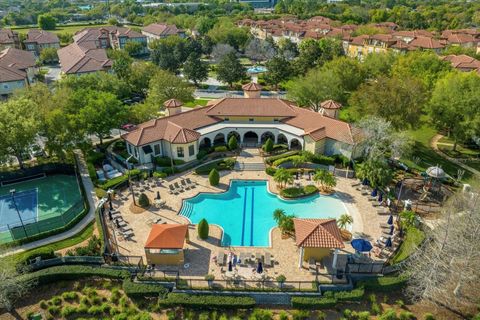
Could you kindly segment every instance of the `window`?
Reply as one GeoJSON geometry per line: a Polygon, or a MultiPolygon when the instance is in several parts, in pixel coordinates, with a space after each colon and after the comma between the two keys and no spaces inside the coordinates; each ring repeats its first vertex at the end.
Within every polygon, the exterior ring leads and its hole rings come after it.
{"type": "Polygon", "coordinates": [[[134,157],[137,158],[138,158],[138,152],[137,148],[134,148],[134,154],[135,152],[134,157]]]}
{"type": "Polygon", "coordinates": [[[154,155],[160,155],[161,151],[161,149],[160,144],[155,144],[154,147],[154,155]]]}
{"type": "Polygon", "coordinates": [[[228,122],[229,120],[229,118],[225,118],[225,122],[228,122]]]}
{"type": "Polygon", "coordinates": [[[161,249],[160,252],[162,254],[170,254],[175,255],[180,253],[181,251],[181,249],[161,249]]]}
{"type": "Polygon", "coordinates": [[[8,84],[4,84],[3,87],[5,89],[9,89],[9,85],[8,84]]]}
{"type": "Polygon", "coordinates": [[[276,123],[279,122],[279,119],[275,118],[274,119],[273,121],[276,123]]]}
{"type": "Polygon", "coordinates": [[[189,156],[193,156],[195,153],[195,147],[194,145],[190,145],[189,148],[189,156]]]}
{"type": "Polygon", "coordinates": [[[127,143],[127,149],[129,154],[132,154],[131,145],[127,143]]]}
{"type": "Polygon", "coordinates": [[[184,157],[184,148],[182,147],[177,147],[177,157],[182,158],[184,157]]]}
{"type": "Polygon", "coordinates": [[[249,122],[253,122],[255,120],[253,118],[249,118],[249,122]]]}

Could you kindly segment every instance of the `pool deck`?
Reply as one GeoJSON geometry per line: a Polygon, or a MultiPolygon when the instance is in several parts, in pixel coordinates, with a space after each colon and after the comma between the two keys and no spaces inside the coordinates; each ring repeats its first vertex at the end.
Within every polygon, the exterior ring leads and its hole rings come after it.
{"type": "MultiPolygon", "coordinates": [[[[135,235],[130,241],[117,237],[120,254],[128,256],[142,256],[145,263],[144,244],[150,231],[152,221],[159,218],[168,223],[189,223],[188,219],[178,214],[183,200],[194,196],[201,192],[211,192],[216,193],[226,191],[229,187],[230,180],[269,180],[268,186],[271,192],[278,194],[275,181],[263,171],[225,171],[220,173],[221,177],[219,187],[210,187],[207,176],[199,176],[191,172],[169,177],[161,186],[145,191],[152,201],[158,190],[162,199],[166,201],[167,208],[159,209],[152,207],[141,213],[133,214],[130,210],[132,202],[130,193],[127,201],[114,200],[115,207],[119,209],[123,218],[132,229],[135,235]],[[197,187],[174,196],[168,193],[168,185],[174,181],[187,177],[197,183],[197,187]]],[[[275,263],[273,268],[266,268],[266,274],[268,278],[272,279],[281,274],[285,275],[288,281],[312,281],[316,277],[308,271],[306,264],[301,270],[298,266],[299,251],[292,238],[282,239],[280,229],[274,228],[271,234],[271,247],[266,248],[254,247],[220,247],[221,229],[214,225],[210,226],[209,240],[205,241],[198,238],[196,229],[194,225],[189,226],[190,242],[186,245],[185,262],[190,266],[186,269],[182,267],[178,269],[181,277],[202,279],[207,274],[214,274],[216,279],[224,279],[228,278],[224,267],[217,266],[212,259],[219,252],[232,252],[236,254],[247,252],[251,254],[270,252],[275,263]]],[[[370,202],[361,193],[351,186],[353,179],[337,178],[336,194],[342,199],[354,221],[351,231],[373,241],[379,237],[381,233],[379,223],[386,222],[387,217],[378,215],[370,202]]],[[[244,279],[253,279],[252,266],[237,268],[237,274],[244,279]]],[[[347,242],[342,253],[352,253],[353,249],[347,242]]],[[[319,280],[331,281],[331,276],[325,275],[319,275],[319,280]]],[[[311,184],[311,181],[301,180],[302,185],[311,184]]],[[[169,269],[165,267],[158,267],[162,270],[169,269]]]]}

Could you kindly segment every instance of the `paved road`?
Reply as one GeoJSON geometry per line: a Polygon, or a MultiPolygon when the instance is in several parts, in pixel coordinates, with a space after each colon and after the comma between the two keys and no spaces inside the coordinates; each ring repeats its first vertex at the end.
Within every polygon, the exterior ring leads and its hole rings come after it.
{"type": "Polygon", "coordinates": [[[48,69],[48,73],[46,74],[45,79],[46,83],[49,84],[60,79],[61,77],[60,73],[61,71],[60,66],[58,65],[51,65],[53,66],[48,66],[44,68],[48,69]]]}

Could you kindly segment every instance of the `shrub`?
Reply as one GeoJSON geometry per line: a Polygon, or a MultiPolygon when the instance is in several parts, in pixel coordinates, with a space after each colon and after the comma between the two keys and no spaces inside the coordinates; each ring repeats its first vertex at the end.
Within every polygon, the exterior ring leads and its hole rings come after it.
{"type": "Polygon", "coordinates": [[[115,304],[117,304],[119,300],[122,295],[119,290],[118,288],[113,288],[111,292],[110,301],[115,304]]]}
{"type": "Polygon", "coordinates": [[[139,205],[143,208],[148,208],[150,206],[150,202],[146,194],[145,193],[141,193],[138,200],[139,205]]]}
{"type": "Polygon", "coordinates": [[[47,307],[47,312],[52,315],[54,316],[59,314],[60,312],[60,307],[55,305],[54,305],[47,307]]]}
{"type": "Polygon", "coordinates": [[[364,295],[364,289],[362,288],[358,288],[350,291],[343,291],[335,292],[334,297],[339,301],[351,301],[349,302],[356,301],[361,301],[364,295]]]}
{"type": "Polygon", "coordinates": [[[272,176],[274,176],[276,171],[276,169],[272,167],[267,167],[265,170],[266,174],[272,176]]]}
{"type": "Polygon", "coordinates": [[[208,152],[208,151],[204,149],[200,149],[197,154],[197,156],[196,156],[198,160],[203,160],[206,156],[207,158],[208,152]]]}
{"type": "Polygon", "coordinates": [[[72,306],[66,306],[62,308],[61,312],[61,316],[65,318],[66,318],[75,313],[78,311],[77,308],[76,308],[72,306]]]}
{"type": "Polygon", "coordinates": [[[429,313],[425,313],[423,316],[423,319],[426,320],[435,320],[435,316],[433,314],[429,313]]]}
{"type": "Polygon", "coordinates": [[[45,310],[46,308],[47,310],[48,305],[46,301],[45,300],[41,300],[39,304],[40,308],[45,310]]]}
{"type": "Polygon", "coordinates": [[[317,320],[326,320],[326,316],[327,317],[325,313],[321,311],[318,311],[317,314],[317,320]]]}
{"type": "Polygon", "coordinates": [[[292,320],[307,320],[309,317],[309,312],[305,310],[296,310],[292,312],[292,320]]]}
{"type": "Polygon", "coordinates": [[[278,320],[289,320],[289,316],[288,316],[287,312],[286,312],[282,310],[283,311],[280,311],[279,315],[278,320]]]}
{"type": "Polygon", "coordinates": [[[228,148],[233,151],[234,149],[235,151],[238,147],[238,143],[237,138],[233,135],[229,138],[228,143],[228,148]]]}
{"type": "Polygon", "coordinates": [[[263,150],[268,153],[271,153],[272,152],[274,147],[274,143],[272,139],[270,138],[268,138],[263,146],[263,150]]]}
{"type": "Polygon", "coordinates": [[[87,245],[86,246],[78,247],[72,250],[68,250],[66,253],[67,256],[98,256],[100,255],[101,247],[101,239],[95,235],[93,235],[88,241],[87,245]]]}
{"type": "Polygon", "coordinates": [[[164,307],[172,307],[179,306],[196,309],[245,309],[253,308],[255,305],[255,301],[252,297],[234,296],[201,295],[196,295],[180,293],[169,293],[167,298],[159,301],[159,306],[164,307]]]}
{"type": "Polygon", "coordinates": [[[227,146],[216,146],[214,149],[215,152],[227,152],[228,150],[227,146]]]}
{"type": "Polygon", "coordinates": [[[315,193],[319,191],[318,190],[316,186],[312,185],[308,185],[304,187],[293,187],[282,189],[280,193],[282,197],[287,198],[296,198],[310,195],[315,193]]]}
{"type": "Polygon", "coordinates": [[[209,182],[211,186],[217,186],[219,184],[220,178],[218,171],[214,168],[210,171],[209,178],[209,182]]]}
{"type": "Polygon", "coordinates": [[[273,315],[272,311],[263,309],[254,309],[254,311],[253,311],[248,319],[251,320],[269,320],[273,319],[273,315]]]}
{"type": "Polygon", "coordinates": [[[368,311],[364,311],[360,312],[354,312],[352,313],[352,317],[356,317],[356,319],[361,320],[370,320],[370,312],[368,311]]]}
{"type": "Polygon", "coordinates": [[[326,297],[317,298],[319,297],[292,297],[291,301],[292,305],[292,307],[300,309],[325,309],[334,307],[338,301],[334,298],[326,297]]]}
{"type": "Polygon", "coordinates": [[[372,303],[371,307],[371,311],[373,315],[379,315],[381,313],[381,309],[379,305],[375,302],[373,303],[372,303]]]}
{"type": "Polygon", "coordinates": [[[399,316],[399,320],[412,320],[416,319],[415,315],[411,312],[404,310],[400,312],[399,316]]]}
{"type": "Polygon", "coordinates": [[[62,304],[62,299],[60,297],[56,296],[54,296],[51,300],[51,302],[52,304],[57,306],[62,304]]]}
{"type": "Polygon", "coordinates": [[[266,164],[272,165],[275,160],[276,162],[276,160],[289,157],[293,155],[297,155],[301,152],[299,151],[291,151],[278,155],[269,157],[264,160],[268,163],[266,164]]]}
{"type": "Polygon", "coordinates": [[[198,235],[200,238],[200,239],[204,240],[208,239],[209,233],[209,227],[208,223],[206,219],[201,219],[197,227],[198,235]]]}
{"type": "Polygon", "coordinates": [[[318,164],[327,165],[334,165],[335,163],[335,159],[331,157],[319,155],[317,155],[313,157],[311,161],[314,163],[318,164]]]}
{"type": "Polygon", "coordinates": [[[379,318],[379,320],[397,320],[396,311],[392,309],[387,309],[379,318]]]}
{"type": "Polygon", "coordinates": [[[66,301],[73,301],[78,299],[78,294],[76,292],[72,291],[70,292],[65,292],[61,294],[62,298],[66,301]]]}
{"type": "Polygon", "coordinates": [[[281,274],[280,275],[276,277],[276,281],[280,283],[282,283],[286,281],[286,279],[285,275],[281,274]]]}
{"type": "Polygon", "coordinates": [[[55,258],[56,257],[53,250],[50,248],[40,248],[28,253],[28,252],[24,255],[22,255],[21,259],[17,260],[17,264],[18,268],[22,268],[23,266],[28,264],[33,260],[38,257],[39,257],[43,260],[55,258]]]}
{"type": "MultiPolygon", "coordinates": [[[[136,298],[155,297],[162,296],[166,294],[168,290],[164,287],[160,285],[143,283],[133,282],[129,279],[124,280],[122,287],[126,295],[132,298],[136,298]]],[[[113,291],[112,294],[113,296],[113,291]]]]}
{"type": "MultiPolygon", "coordinates": [[[[162,167],[171,167],[172,163],[171,158],[167,157],[155,157],[155,162],[157,166],[162,167]]],[[[173,162],[174,165],[180,165],[185,163],[185,161],[180,159],[174,159],[173,162]]]]}
{"type": "Polygon", "coordinates": [[[365,280],[358,281],[357,284],[358,286],[363,287],[368,291],[383,292],[389,292],[400,289],[405,286],[407,280],[405,276],[384,276],[386,277],[381,277],[365,280]]]}
{"type": "Polygon", "coordinates": [[[167,174],[164,172],[160,172],[157,171],[153,172],[153,177],[158,179],[159,178],[163,179],[167,177],[167,174]]]}

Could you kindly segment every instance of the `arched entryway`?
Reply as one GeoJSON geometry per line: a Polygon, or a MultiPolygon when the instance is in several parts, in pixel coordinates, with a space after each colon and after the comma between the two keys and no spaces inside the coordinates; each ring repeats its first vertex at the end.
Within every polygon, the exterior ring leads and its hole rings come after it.
{"type": "Polygon", "coordinates": [[[202,139],[199,145],[199,148],[210,148],[212,144],[210,138],[206,137],[202,139]]]}
{"type": "Polygon", "coordinates": [[[241,141],[241,137],[239,133],[235,131],[232,131],[227,134],[227,142],[229,141],[232,136],[236,136],[235,137],[237,141],[237,143],[240,143],[241,141]]]}
{"type": "Polygon", "coordinates": [[[263,144],[270,138],[275,144],[275,137],[273,133],[269,131],[265,132],[261,135],[261,143],[263,144]]]}
{"type": "Polygon", "coordinates": [[[223,133],[218,133],[215,137],[213,142],[214,146],[223,145],[227,144],[226,143],[225,136],[223,133]]]}
{"type": "Polygon", "coordinates": [[[244,134],[242,142],[243,143],[248,146],[249,145],[255,145],[255,147],[258,143],[258,134],[252,131],[249,131],[244,134]]]}
{"type": "Polygon", "coordinates": [[[299,140],[294,138],[290,142],[290,149],[298,150],[302,148],[302,146],[299,140]]]}
{"type": "Polygon", "coordinates": [[[288,146],[288,140],[286,136],[284,134],[280,133],[277,137],[277,144],[286,144],[284,145],[288,146]]]}

